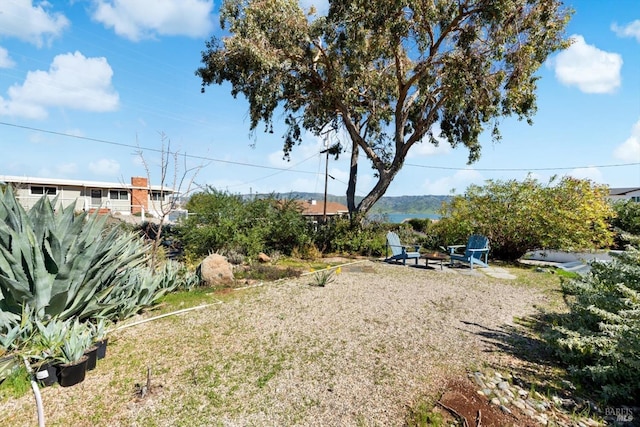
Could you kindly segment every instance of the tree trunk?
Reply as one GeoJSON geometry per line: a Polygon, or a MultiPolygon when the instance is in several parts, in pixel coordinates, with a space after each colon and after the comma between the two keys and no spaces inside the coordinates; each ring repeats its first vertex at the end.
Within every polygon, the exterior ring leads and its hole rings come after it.
{"type": "Polygon", "coordinates": [[[374,187],[363,199],[357,206],[355,214],[362,220],[373,206],[385,193],[396,174],[399,170],[390,170],[380,174],[378,181],[374,187]]]}
{"type": "Polygon", "coordinates": [[[347,205],[350,217],[352,220],[357,212],[357,208],[355,202],[355,196],[357,180],[359,150],[359,148],[357,144],[353,141],[352,146],[350,169],[348,184],[346,195],[347,199],[347,205]]]}

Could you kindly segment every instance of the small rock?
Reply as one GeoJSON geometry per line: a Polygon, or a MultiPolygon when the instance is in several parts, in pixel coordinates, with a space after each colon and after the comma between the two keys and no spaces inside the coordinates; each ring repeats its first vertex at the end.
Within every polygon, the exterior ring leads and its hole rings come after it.
{"type": "Polygon", "coordinates": [[[529,393],[525,390],[521,389],[518,390],[518,395],[522,397],[527,397],[529,393]]]}
{"type": "Polygon", "coordinates": [[[503,405],[508,405],[510,403],[509,399],[505,397],[501,397],[500,400],[503,405]]]}
{"type": "Polygon", "coordinates": [[[487,388],[483,380],[483,376],[481,373],[477,372],[473,374],[473,380],[481,389],[487,388]]]}
{"type": "Polygon", "coordinates": [[[483,394],[488,397],[490,397],[492,394],[492,390],[488,388],[486,388],[482,390],[482,394],[483,394]]]}
{"type": "Polygon", "coordinates": [[[498,383],[497,386],[500,390],[508,390],[509,388],[509,383],[505,381],[502,381],[498,383]]]}
{"type": "Polygon", "coordinates": [[[525,408],[523,412],[528,416],[533,418],[536,414],[534,410],[527,408],[525,408]]]}
{"type": "Polygon", "coordinates": [[[585,423],[584,425],[584,423],[580,421],[579,423],[578,421],[578,427],[587,427],[585,423]]]}
{"type": "Polygon", "coordinates": [[[533,418],[541,424],[546,426],[548,423],[548,419],[544,418],[539,415],[535,415],[533,418]]]}
{"type": "Polygon", "coordinates": [[[491,404],[495,405],[497,406],[501,404],[499,398],[495,397],[491,399],[491,404]]]}
{"type": "Polygon", "coordinates": [[[520,400],[515,400],[511,403],[513,403],[513,405],[522,410],[525,410],[526,408],[525,404],[520,400]]]}
{"type": "Polygon", "coordinates": [[[501,373],[496,371],[494,376],[497,378],[498,378],[502,379],[503,377],[501,373]]]}
{"type": "Polygon", "coordinates": [[[512,413],[510,409],[503,405],[500,405],[500,409],[504,412],[508,414],[511,414],[512,413]]]}
{"type": "Polygon", "coordinates": [[[262,252],[261,251],[258,255],[258,261],[261,263],[267,263],[271,262],[271,258],[269,256],[262,252]]]}
{"type": "Polygon", "coordinates": [[[596,427],[600,426],[600,423],[590,418],[587,418],[585,421],[586,425],[590,427],[596,427]]]}
{"type": "Polygon", "coordinates": [[[486,382],[486,386],[489,388],[496,388],[496,384],[494,382],[488,381],[490,382],[486,382]]]}
{"type": "Polygon", "coordinates": [[[504,392],[508,397],[512,399],[516,397],[515,396],[512,391],[507,389],[507,390],[504,391],[504,392]]]}
{"type": "Polygon", "coordinates": [[[535,401],[532,399],[527,399],[526,402],[531,408],[536,409],[536,408],[539,403],[535,401]]]}

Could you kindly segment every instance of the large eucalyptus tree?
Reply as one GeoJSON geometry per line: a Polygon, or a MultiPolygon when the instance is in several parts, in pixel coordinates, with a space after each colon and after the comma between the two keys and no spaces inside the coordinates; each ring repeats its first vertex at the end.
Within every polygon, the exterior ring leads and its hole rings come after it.
{"type": "Polygon", "coordinates": [[[202,66],[195,72],[202,80],[202,91],[208,85],[230,82],[232,95],[244,94],[248,101],[252,132],[262,122],[267,130],[272,129],[275,112],[281,107],[285,113],[284,153],[287,157],[294,146],[300,142],[303,128],[318,136],[329,130],[344,130],[349,137],[351,146],[342,147],[351,157],[347,199],[351,216],[364,215],[384,193],[401,168],[410,149],[418,143],[436,143],[439,135],[453,146],[464,145],[469,151],[469,163],[480,157],[479,135],[489,126],[495,139],[499,139],[499,119],[511,115],[530,121],[536,109],[536,71],[551,53],[566,46],[564,30],[570,15],[558,0],[330,0],[327,16],[304,12],[296,0],[225,0],[220,9],[221,26],[229,35],[208,41],[202,55],[202,66]],[[355,199],[359,156],[363,153],[371,162],[378,181],[358,205],[355,199]],[[432,134],[436,123],[442,131],[440,135],[432,134]]]}

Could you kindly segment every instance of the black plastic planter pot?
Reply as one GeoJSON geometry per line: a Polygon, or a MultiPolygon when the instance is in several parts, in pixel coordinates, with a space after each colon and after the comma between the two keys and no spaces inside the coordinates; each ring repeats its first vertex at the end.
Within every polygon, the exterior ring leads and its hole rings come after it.
{"type": "Polygon", "coordinates": [[[66,387],[72,386],[81,382],[85,379],[88,357],[84,356],[80,361],[73,364],[60,364],[58,372],[58,381],[61,386],[66,387]]]}
{"type": "Polygon", "coordinates": [[[108,341],[108,337],[104,339],[95,343],[97,347],[97,359],[99,360],[105,358],[108,341]]]}
{"type": "Polygon", "coordinates": [[[94,346],[90,348],[84,353],[87,358],[87,365],[86,370],[88,371],[92,370],[96,368],[97,358],[97,353],[98,347],[94,346]]]}
{"type": "Polygon", "coordinates": [[[43,386],[51,386],[57,382],[57,374],[58,366],[50,362],[44,362],[39,368],[36,372],[35,376],[39,383],[43,386]]]}

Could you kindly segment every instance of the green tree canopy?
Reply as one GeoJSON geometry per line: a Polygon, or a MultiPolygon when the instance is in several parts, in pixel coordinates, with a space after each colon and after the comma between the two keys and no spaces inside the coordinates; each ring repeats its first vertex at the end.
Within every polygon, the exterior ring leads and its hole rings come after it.
{"type": "Polygon", "coordinates": [[[616,215],[608,201],[609,187],[565,176],[557,182],[552,178],[546,186],[531,177],[521,181],[489,181],[483,186],[471,185],[463,195],[454,197],[451,202],[443,205],[441,220],[433,226],[447,245],[453,242],[464,242],[470,234],[478,233],[489,237],[491,245],[491,256],[504,260],[516,260],[530,250],[544,249],[565,250],[582,250],[609,247],[613,242],[608,221],[616,215]]]}
{"type": "Polygon", "coordinates": [[[275,112],[280,106],[285,112],[284,153],[286,157],[300,140],[303,128],[318,136],[329,131],[346,131],[351,141],[343,149],[350,154],[350,175],[347,190],[347,203],[351,214],[365,214],[384,193],[401,168],[410,149],[418,143],[438,143],[435,137],[442,136],[454,147],[464,145],[469,151],[469,163],[480,156],[479,136],[490,123],[495,140],[499,138],[498,118],[512,115],[529,121],[536,108],[536,71],[551,53],[567,45],[563,35],[570,13],[562,9],[560,0],[405,0],[331,1],[327,16],[306,15],[296,0],[225,0],[220,11],[221,26],[230,34],[222,39],[211,38],[202,54],[202,66],[195,72],[202,80],[202,91],[208,85],[230,82],[232,96],[243,94],[248,100],[252,132],[262,122],[271,131],[275,112]],[[375,185],[357,205],[355,199],[359,156],[362,152],[369,159],[377,177],[375,185]],[[434,124],[439,124],[441,135],[433,135],[434,124]]]}

